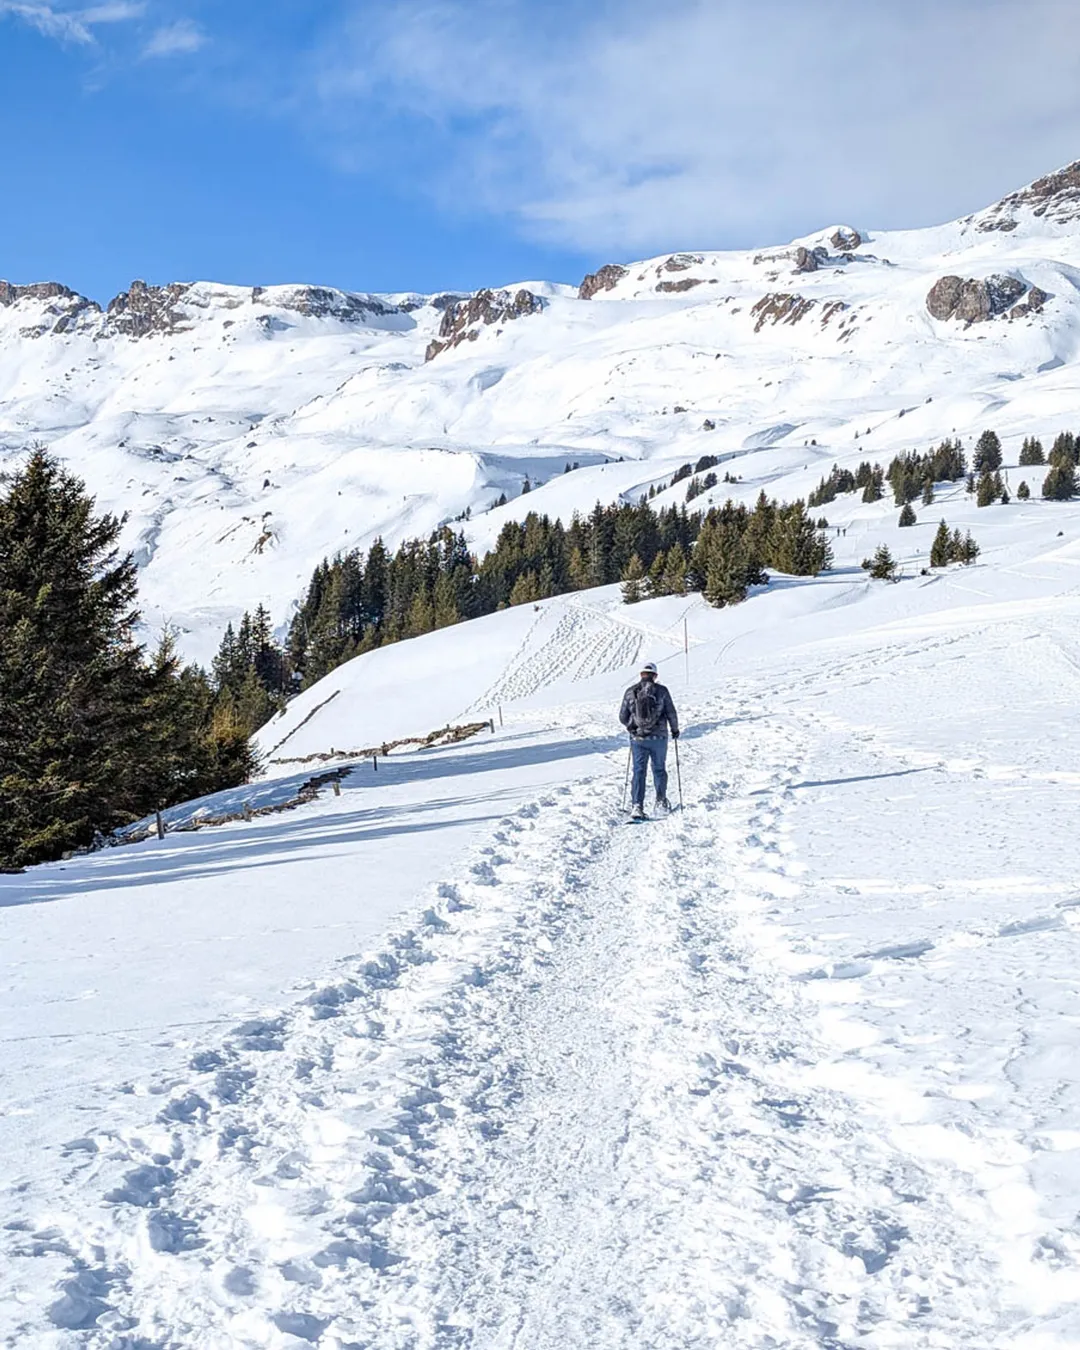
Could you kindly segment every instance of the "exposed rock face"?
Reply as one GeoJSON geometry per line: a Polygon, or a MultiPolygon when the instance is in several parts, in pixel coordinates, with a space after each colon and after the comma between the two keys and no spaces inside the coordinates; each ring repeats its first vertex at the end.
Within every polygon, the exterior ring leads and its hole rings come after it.
{"type": "Polygon", "coordinates": [[[661,266],[657,271],[678,272],[689,270],[693,266],[701,265],[704,261],[703,256],[683,253],[671,255],[661,266]]]}
{"type": "Polygon", "coordinates": [[[377,300],[369,296],[361,296],[329,288],[310,286],[299,286],[282,292],[276,290],[270,302],[266,301],[267,287],[254,287],[252,293],[252,300],[254,304],[272,303],[274,307],[298,313],[306,317],[335,319],[345,322],[361,323],[372,317],[383,317],[399,312],[397,306],[377,300]]]}
{"type": "Polygon", "coordinates": [[[20,286],[0,280],[0,306],[9,308],[26,300],[44,302],[44,308],[41,321],[21,330],[23,336],[39,337],[49,333],[60,334],[70,331],[83,316],[100,314],[100,306],[57,282],[43,282],[20,286]]]}
{"type": "Polygon", "coordinates": [[[165,334],[188,331],[192,325],[185,322],[187,316],[177,307],[191,289],[190,284],[175,283],[162,287],[148,286],[145,282],[136,280],[128,291],[117,296],[108,304],[106,326],[108,333],[140,338],[158,333],[165,334]]]}
{"type": "Polygon", "coordinates": [[[445,308],[439,330],[439,337],[428,345],[425,360],[430,361],[441,352],[467,341],[476,340],[482,326],[512,321],[524,316],[540,312],[544,306],[543,300],[523,287],[513,295],[508,291],[481,290],[466,300],[456,301],[445,308]]]}
{"type": "Polygon", "coordinates": [[[1010,310],[1029,288],[1027,284],[1007,275],[997,274],[984,280],[968,279],[950,275],[939,279],[927,294],[926,305],[931,316],[940,321],[954,319],[968,324],[986,321],[1010,310]]]}
{"type": "Polygon", "coordinates": [[[852,227],[840,225],[830,238],[830,245],[839,252],[851,252],[857,249],[864,242],[860,233],[852,227]]]}
{"type": "Polygon", "coordinates": [[[628,268],[618,264],[606,264],[595,273],[586,275],[579,287],[579,298],[583,300],[590,300],[598,293],[612,290],[622,278],[628,274],[628,268]]]}
{"type": "Polygon", "coordinates": [[[1080,221],[1080,160],[1037,180],[1027,187],[1009,195],[977,216],[970,218],[979,232],[1010,231],[1017,229],[1019,212],[1026,209],[1036,216],[1061,225],[1080,221]]]}
{"type": "Polygon", "coordinates": [[[1009,318],[1014,319],[1024,317],[1030,314],[1041,313],[1045,304],[1051,297],[1038,286],[1032,286],[1028,292],[1023,302],[1014,306],[1009,312],[1009,318]]]}
{"type": "Polygon", "coordinates": [[[756,319],[755,332],[760,332],[766,322],[792,324],[797,323],[808,314],[817,302],[797,294],[787,293],[770,293],[757,302],[751,309],[751,315],[756,319]]]}
{"type": "Polygon", "coordinates": [[[660,293],[683,293],[703,283],[701,278],[682,278],[677,281],[660,281],[655,288],[660,293]]]}
{"type": "Polygon", "coordinates": [[[827,260],[827,251],[821,247],[816,248],[812,251],[800,245],[795,251],[794,258],[795,265],[793,270],[796,274],[813,272],[817,271],[821,263],[827,260]]]}

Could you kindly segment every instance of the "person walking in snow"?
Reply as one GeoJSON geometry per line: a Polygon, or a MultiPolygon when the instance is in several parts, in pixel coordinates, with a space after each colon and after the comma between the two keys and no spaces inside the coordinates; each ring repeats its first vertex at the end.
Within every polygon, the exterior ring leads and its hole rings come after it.
{"type": "Polygon", "coordinates": [[[660,810],[669,810],[666,763],[669,731],[671,738],[678,739],[680,733],[676,710],[668,688],[657,682],[657,669],[654,663],[647,663],[641,669],[639,682],[625,691],[620,710],[620,721],[630,734],[633,769],[631,798],[632,802],[631,819],[643,819],[647,771],[651,762],[657,805],[660,810]]]}

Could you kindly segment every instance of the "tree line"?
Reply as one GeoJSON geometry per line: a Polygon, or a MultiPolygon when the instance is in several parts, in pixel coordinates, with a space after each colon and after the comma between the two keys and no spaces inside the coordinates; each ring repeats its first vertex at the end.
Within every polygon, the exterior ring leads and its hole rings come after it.
{"type": "Polygon", "coordinates": [[[802,502],[781,505],[762,494],[753,509],[728,503],[705,513],[688,511],[684,505],[655,509],[650,500],[595,506],[587,516],[575,516],[568,525],[537,512],[503,525],[493,548],[479,558],[471,552],[463,534],[445,525],[426,538],[404,541],[393,553],[377,538],[366,553],[357,549],[322,562],[315,570],[280,649],[272,643],[268,614],[245,615],[238,630],[229,629],[214,664],[215,683],[244,715],[259,707],[268,717],[288,691],[308,687],[342,663],[364,652],[503,609],[579,590],[621,582],[629,599],[702,590],[713,604],[734,603],[771,568],[797,575],[814,575],[832,561],[829,546],[802,502]]]}

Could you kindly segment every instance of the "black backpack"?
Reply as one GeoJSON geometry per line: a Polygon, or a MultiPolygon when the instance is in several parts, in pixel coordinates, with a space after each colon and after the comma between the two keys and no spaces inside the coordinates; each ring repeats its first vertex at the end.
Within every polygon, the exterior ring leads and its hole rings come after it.
{"type": "Polygon", "coordinates": [[[650,735],[656,730],[661,720],[663,711],[663,702],[652,681],[640,683],[634,692],[634,725],[636,733],[640,735],[650,735]]]}

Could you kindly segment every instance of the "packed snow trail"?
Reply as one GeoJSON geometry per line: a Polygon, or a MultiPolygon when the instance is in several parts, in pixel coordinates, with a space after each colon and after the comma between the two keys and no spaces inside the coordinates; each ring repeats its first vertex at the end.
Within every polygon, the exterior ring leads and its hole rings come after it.
{"type": "MultiPolygon", "coordinates": [[[[71,1142],[71,1196],[99,1193],[96,1219],[58,1202],[39,1231],[8,1233],[9,1245],[67,1253],[70,1269],[51,1315],[54,1345],[99,1350],[246,1350],[317,1345],[321,1350],[690,1350],[697,1347],[997,1347],[1069,1343],[1023,1339],[1033,1324],[1002,1266],[994,1214],[962,1161],[914,1155],[892,1117],[899,1086],[834,1072],[844,1055],[820,1040],[812,1005],[762,939],[770,911],[799,893],[806,865],[792,837],[814,733],[802,711],[767,710],[749,684],[738,698],[684,709],[693,730],[682,739],[687,811],[641,831],[615,830],[622,752],[603,775],[551,791],[502,820],[463,874],[445,878],[428,908],[371,959],[352,959],[293,1010],[245,1025],[192,1057],[188,1074],[165,1085],[153,1128],[71,1142]]],[[[825,688],[836,667],[810,679],[825,688]]]]}

